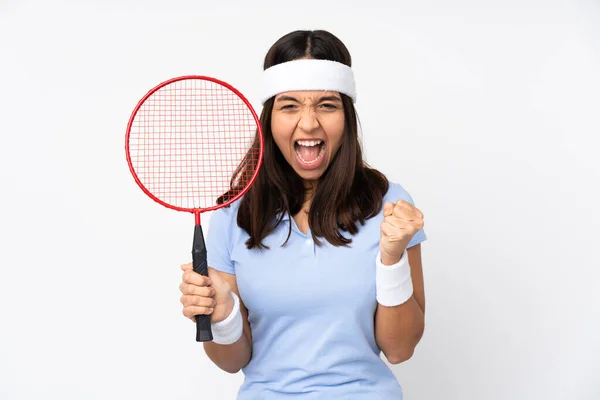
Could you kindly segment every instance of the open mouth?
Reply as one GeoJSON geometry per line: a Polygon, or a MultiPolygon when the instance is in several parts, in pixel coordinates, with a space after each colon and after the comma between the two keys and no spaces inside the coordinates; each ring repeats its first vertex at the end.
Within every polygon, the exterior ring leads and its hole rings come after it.
{"type": "Polygon", "coordinates": [[[297,155],[299,159],[303,164],[308,166],[316,164],[323,158],[325,147],[325,142],[321,140],[297,140],[294,145],[295,150],[297,155]]]}

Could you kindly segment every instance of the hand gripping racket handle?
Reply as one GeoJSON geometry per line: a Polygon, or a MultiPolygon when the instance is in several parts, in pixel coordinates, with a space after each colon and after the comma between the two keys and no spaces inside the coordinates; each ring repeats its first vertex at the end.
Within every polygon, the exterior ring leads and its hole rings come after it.
{"type": "MultiPolygon", "coordinates": [[[[207,253],[201,225],[195,225],[192,254],[193,264],[194,271],[204,276],[208,276],[207,253]]],[[[197,342],[204,342],[213,340],[210,321],[210,315],[196,315],[196,328],[197,326],[196,339],[197,342]]]]}

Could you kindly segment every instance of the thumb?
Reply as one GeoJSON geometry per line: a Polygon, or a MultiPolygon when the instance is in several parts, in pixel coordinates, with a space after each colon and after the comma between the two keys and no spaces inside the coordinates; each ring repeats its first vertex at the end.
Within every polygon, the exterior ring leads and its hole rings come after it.
{"type": "Polygon", "coordinates": [[[220,276],[218,271],[213,269],[209,267],[208,270],[208,274],[211,281],[211,286],[215,291],[215,297],[214,297],[217,302],[222,301],[226,301],[227,297],[232,290],[230,284],[225,279],[220,276]]]}
{"type": "Polygon", "coordinates": [[[208,270],[208,276],[212,283],[210,284],[217,290],[223,288],[229,284],[219,275],[218,271],[214,269],[209,267],[208,270]]]}
{"type": "Polygon", "coordinates": [[[387,202],[384,204],[383,217],[386,217],[393,214],[394,205],[395,204],[391,202],[387,202]]]}
{"type": "Polygon", "coordinates": [[[193,267],[191,262],[186,264],[181,264],[181,268],[183,272],[184,271],[191,270],[193,267]]]}

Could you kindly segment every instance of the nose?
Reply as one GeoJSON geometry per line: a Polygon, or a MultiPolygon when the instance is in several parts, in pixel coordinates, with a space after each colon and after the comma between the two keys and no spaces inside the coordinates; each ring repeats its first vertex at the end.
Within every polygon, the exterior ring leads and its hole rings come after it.
{"type": "Polygon", "coordinates": [[[302,113],[298,122],[298,127],[302,130],[306,132],[310,132],[318,128],[320,124],[314,112],[311,108],[306,108],[302,113]]]}

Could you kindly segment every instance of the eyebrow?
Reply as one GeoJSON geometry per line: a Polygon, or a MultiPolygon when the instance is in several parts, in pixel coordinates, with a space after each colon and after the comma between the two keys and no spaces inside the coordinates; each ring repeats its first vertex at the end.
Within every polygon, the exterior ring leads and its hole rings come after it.
{"type": "MultiPolygon", "coordinates": [[[[326,101],[341,102],[341,98],[336,96],[325,96],[320,98],[317,102],[318,103],[326,101]]],[[[283,101],[291,101],[299,103],[299,101],[294,97],[286,95],[281,95],[276,101],[276,102],[283,101]]]]}

